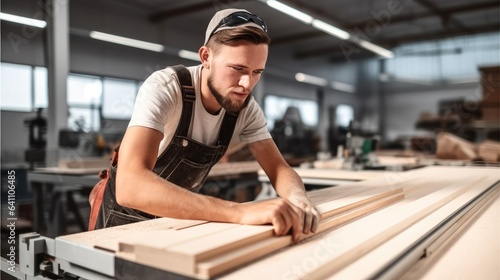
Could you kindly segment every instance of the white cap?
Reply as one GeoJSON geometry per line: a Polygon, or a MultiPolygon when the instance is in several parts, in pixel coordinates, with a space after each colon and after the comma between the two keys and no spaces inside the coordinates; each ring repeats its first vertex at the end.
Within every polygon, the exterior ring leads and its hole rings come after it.
{"type": "Polygon", "coordinates": [[[236,26],[227,26],[217,27],[221,21],[221,20],[230,15],[237,12],[243,12],[251,14],[250,12],[244,9],[225,9],[217,12],[212,18],[209,23],[207,27],[204,44],[205,45],[207,44],[210,38],[210,36],[221,30],[231,29],[242,26],[253,26],[261,29],[264,30],[263,27],[257,24],[252,21],[247,21],[249,22],[236,26]],[[213,29],[217,28],[217,30],[213,29]]]}

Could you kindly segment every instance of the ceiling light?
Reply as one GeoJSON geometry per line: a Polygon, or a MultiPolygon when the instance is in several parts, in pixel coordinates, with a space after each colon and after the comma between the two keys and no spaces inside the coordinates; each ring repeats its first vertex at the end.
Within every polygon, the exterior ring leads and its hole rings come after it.
{"type": "Polygon", "coordinates": [[[355,91],[355,86],[354,86],[350,84],[334,81],[331,82],[331,87],[334,89],[341,91],[347,92],[350,93],[354,93],[355,91]]]}
{"type": "Polygon", "coordinates": [[[266,1],[267,5],[277,10],[297,19],[307,24],[311,24],[313,20],[313,17],[307,14],[289,6],[282,3],[278,1],[273,0],[270,0],[266,1]]]}
{"type": "Polygon", "coordinates": [[[312,22],[312,26],[316,28],[334,36],[343,40],[347,40],[350,38],[350,34],[347,32],[334,26],[320,20],[316,19],[315,18],[312,22]]]}
{"type": "Polygon", "coordinates": [[[198,53],[186,50],[180,50],[178,53],[178,55],[182,58],[183,58],[200,62],[200,58],[198,53]]]}
{"type": "Polygon", "coordinates": [[[323,78],[310,75],[302,73],[298,72],[300,73],[296,73],[295,77],[297,81],[307,83],[316,85],[321,86],[325,86],[329,83],[328,82],[327,80],[323,78]]]}
{"type": "Polygon", "coordinates": [[[8,21],[12,22],[31,26],[41,28],[45,28],[46,26],[46,22],[44,21],[30,18],[13,15],[0,12],[0,20],[8,21]]]}
{"type": "Polygon", "coordinates": [[[99,40],[128,46],[148,50],[158,52],[163,52],[165,46],[158,44],[129,38],[95,31],[90,31],[90,37],[99,40]]]}
{"type": "Polygon", "coordinates": [[[359,40],[359,45],[366,49],[378,54],[384,57],[389,58],[394,58],[394,54],[393,52],[379,46],[367,41],[363,40],[359,40]]]}

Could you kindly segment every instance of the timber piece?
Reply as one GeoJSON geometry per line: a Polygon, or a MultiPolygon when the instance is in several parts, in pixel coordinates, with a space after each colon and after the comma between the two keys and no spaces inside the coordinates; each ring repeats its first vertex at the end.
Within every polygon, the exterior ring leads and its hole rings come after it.
{"type": "MultiPolygon", "coordinates": [[[[202,261],[197,265],[198,269],[197,272],[199,277],[206,278],[215,276],[227,270],[251,261],[282,248],[286,247],[292,244],[293,242],[290,236],[285,236],[288,238],[280,237],[274,237],[258,243],[249,245],[239,250],[215,257],[206,261],[202,261]]],[[[327,230],[349,222],[355,219],[359,218],[402,199],[405,196],[401,193],[396,193],[391,196],[383,197],[378,200],[358,206],[358,209],[354,209],[344,214],[338,214],[324,221],[321,221],[316,234],[310,234],[305,238],[308,238],[327,230]]]]}
{"type": "Polygon", "coordinates": [[[196,277],[203,279],[209,279],[224,272],[246,263],[252,260],[254,260],[288,246],[293,243],[291,235],[285,235],[287,236],[273,237],[269,239],[265,239],[250,245],[217,257],[201,262],[197,266],[197,272],[196,277]]]}
{"type": "Polygon", "coordinates": [[[346,180],[357,181],[371,179],[376,178],[382,176],[386,172],[380,171],[354,171],[344,170],[322,169],[314,169],[298,168],[294,168],[294,169],[300,177],[310,177],[320,179],[331,179],[346,180]]]}
{"type": "Polygon", "coordinates": [[[353,224],[349,231],[336,237],[345,242],[348,249],[339,251],[337,255],[318,265],[318,268],[311,272],[309,276],[310,279],[323,279],[329,275],[335,273],[360,257],[386,242],[406,229],[430,214],[476,185],[486,182],[484,176],[474,176],[459,180],[454,184],[442,188],[410,203],[404,204],[400,208],[396,207],[387,211],[381,211],[369,216],[362,222],[353,224]],[[362,234],[368,227],[370,230],[369,234],[362,234]],[[354,242],[350,240],[353,236],[357,237],[354,242]],[[385,223],[382,221],[389,221],[385,223]]]}
{"type": "MultiPolygon", "coordinates": [[[[401,261],[401,255],[406,251],[410,250],[411,246],[415,246],[416,237],[421,237],[436,231],[436,238],[434,242],[430,240],[423,244],[424,250],[419,246],[415,258],[421,257],[424,252],[426,258],[433,254],[439,239],[445,240],[451,236],[443,233],[439,235],[440,226],[442,222],[450,217],[461,207],[467,204],[474,199],[484,191],[488,189],[492,185],[478,183],[464,193],[437,210],[431,213],[420,221],[415,223],[399,234],[382,245],[365,255],[360,257],[352,263],[331,277],[333,279],[351,279],[355,278],[368,279],[379,278],[380,276],[376,276],[385,265],[397,260],[401,261]],[[361,272],[358,267],[364,267],[361,272]]],[[[463,227],[464,222],[474,215],[489,201],[498,196],[499,186],[490,189],[487,195],[481,198],[477,206],[470,210],[461,218],[454,222],[447,232],[454,232],[454,228],[463,227]]],[[[388,278],[399,278],[399,275],[386,276],[388,278]]],[[[410,265],[414,262],[404,260],[410,265]]]]}
{"type": "Polygon", "coordinates": [[[324,279],[388,240],[397,234],[397,227],[402,223],[414,224],[409,219],[423,209],[432,213],[431,209],[425,206],[433,207],[442,199],[481,179],[481,175],[488,173],[485,168],[470,168],[426,167],[413,174],[417,177],[434,181],[434,189],[430,188],[428,194],[417,199],[405,199],[365,216],[355,221],[313,237],[298,245],[289,247],[285,250],[271,254],[257,262],[247,263],[244,267],[216,276],[223,280],[236,279],[254,279],[259,276],[261,271],[266,271],[266,279],[324,279]],[[440,174],[449,174],[452,176],[440,176],[440,174]],[[454,179],[451,184],[449,177],[454,179]]]}
{"type": "Polygon", "coordinates": [[[126,239],[120,241],[120,251],[124,251],[124,248],[142,248],[154,250],[163,250],[167,248],[184,242],[188,242],[209,235],[224,231],[233,228],[241,226],[237,224],[223,223],[211,222],[179,230],[169,230],[153,232],[143,232],[140,240],[135,240],[131,241],[126,239]]]}
{"type": "Polygon", "coordinates": [[[349,210],[354,209],[358,207],[393,195],[402,193],[403,189],[402,188],[398,188],[390,190],[385,190],[385,187],[383,190],[377,189],[373,189],[365,192],[359,193],[355,196],[345,198],[337,200],[333,200],[327,203],[324,203],[316,206],[317,210],[321,213],[321,220],[325,219],[349,210]]]}
{"type": "Polygon", "coordinates": [[[185,266],[179,258],[165,258],[165,250],[170,247],[202,238],[209,235],[213,235],[230,229],[242,226],[237,224],[211,222],[205,224],[175,231],[170,230],[164,231],[143,233],[139,238],[121,240],[119,249],[120,253],[129,253],[126,258],[133,259],[138,263],[166,270],[193,277],[193,273],[184,269],[185,266]]]}
{"type": "MultiPolygon", "coordinates": [[[[321,221],[315,234],[318,234],[338,226],[342,225],[369,214],[379,209],[387,206],[404,199],[405,195],[401,192],[394,191],[391,195],[381,197],[377,200],[373,200],[368,203],[361,208],[353,208],[348,210],[343,213],[338,213],[333,215],[329,215],[326,219],[321,221]]],[[[335,210],[330,212],[336,212],[335,210]]],[[[311,237],[314,234],[310,234],[311,237]]]]}
{"type": "Polygon", "coordinates": [[[478,213],[470,218],[470,222],[463,225],[446,240],[444,244],[430,255],[420,260],[416,265],[412,267],[400,277],[401,280],[424,279],[500,279],[500,245],[498,241],[500,234],[500,192],[497,191],[491,198],[492,202],[485,202],[484,208],[477,211],[478,213]],[[452,267],[453,271],[448,270],[452,267]]]}
{"type": "Polygon", "coordinates": [[[312,191],[308,192],[307,194],[309,198],[314,205],[318,205],[324,203],[337,199],[355,195],[364,191],[371,189],[366,187],[354,187],[348,183],[347,185],[343,185],[330,187],[312,191]]]}
{"type": "MultiPolygon", "coordinates": [[[[184,242],[168,248],[161,253],[163,260],[175,260],[177,269],[191,273],[196,273],[196,263],[225,253],[234,250],[238,250],[242,247],[255,243],[273,236],[273,226],[257,226],[242,225],[217,233],[217,234],[205,236],[188,242],[184,242]]],[[[141,257],[138,253],[136,257],[141,257]]]]}
{"type": "MultiPolygon", "coordinates": [[[[183,231],[163,233],[146,234],[142,236],[142,240],[129,243],[121,242],[121,251],[125,252],[130,251],[134,252],[136,261],[159,268],[176,272],[185,275],[193,275],[196,271],[196,266],[199,262],[222,255],[230,251],[239,251],[245,246],[273,236],[273,226],[248,226],[240,225],[223,230],[212,232],[206,235],[206,229],[210,227],[212,222],[183,231]]],[[[333,215],[338,215],[344,212],[350,212],[345,216],[339,216],[336,223],[331,221],[327,224],[331,227],[339,224],[348,222],[349,219],[353,219],[393,202],[392,194],[398,194],[398,199],[402,197],[401,187],[395,190],[391,187],[377,189],[371,188],[353,197],[346,197],[338,199],[336,204],[323,205],[320,209],[326,217],[331,217],[329,211],[334,211],[333,215]],[[340,211],[336,210],[339,206],[343,207],[340,211]],[[365,209],[366,204],[370,207],[365,209]]],[[[224,263],[213,269],[217,271],[229,265],[224,263]]],[[[268,246],[267,250],[273,250],[274,246],[268,246]]]]}
{"type": "Polygon", "coordinates": [[[137,223],[133,223],[119,226],[72,234],[58,237],[58,238],[101,249],[113,252],[119,251],[119,241],[121,240],[134,239],[136,235],[140,240],[145,232],[156,232],[169,230],[173,231],[207,223],[207,221],[195,220],[184,220],[168,218],[159,218],[137,223]]]}

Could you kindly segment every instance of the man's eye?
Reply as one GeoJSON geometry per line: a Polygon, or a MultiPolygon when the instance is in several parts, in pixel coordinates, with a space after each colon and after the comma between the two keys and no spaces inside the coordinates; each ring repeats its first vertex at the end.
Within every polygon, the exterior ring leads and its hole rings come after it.
{"type": "Polygon", "coordinates": [[[244,69],[240,67],[233,67],[234,70],[238,71],[242,71],[244,69]]]}

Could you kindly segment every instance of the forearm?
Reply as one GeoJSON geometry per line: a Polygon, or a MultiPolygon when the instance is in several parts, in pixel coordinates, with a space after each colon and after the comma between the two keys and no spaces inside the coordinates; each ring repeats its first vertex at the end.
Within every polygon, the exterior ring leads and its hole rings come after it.
{"type": "Polygon", "coordinates": [[[116,192],[117,200],[120,205],[149,213],[157,216],[184,219],[190,219],[216,221],[223,222],[238,222],[238,218],[237,203],[226,201],[212,197],[198,194],[182,188],[171,183],[165,180],[149,170],[131,172],[124,172],[117,177],[116,192]]]}
{"type": "Polygon", "coordinates": [[[290,168],[282,168],[282,170],[277,173],[277,177],[272,181],[273,186],[280,197],[288,199],[298,196],[306,196],[306,192],[302,180],[298,174],[294,170],[290,168]]]}

